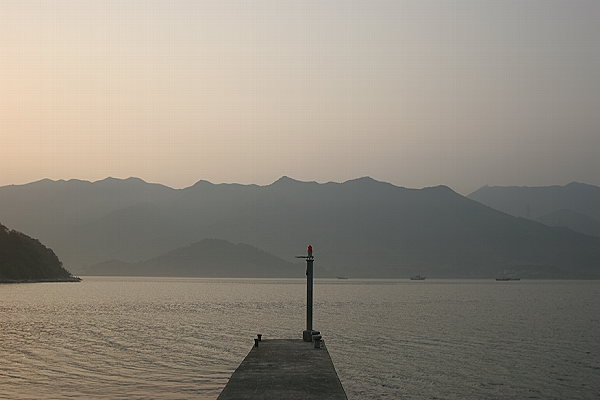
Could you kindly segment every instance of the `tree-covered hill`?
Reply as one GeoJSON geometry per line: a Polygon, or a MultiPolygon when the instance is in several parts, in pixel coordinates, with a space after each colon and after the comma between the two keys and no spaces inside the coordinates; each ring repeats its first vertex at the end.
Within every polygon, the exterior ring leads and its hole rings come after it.
{"type": "Polygon", "coordinates": [[[53,251],[45,246],[37,240],[17,231],[9,229],[0,223],[0,282],[54,281],[78,281],[80,278],[73,277],[62,265],[60,261],[53,251]]]}

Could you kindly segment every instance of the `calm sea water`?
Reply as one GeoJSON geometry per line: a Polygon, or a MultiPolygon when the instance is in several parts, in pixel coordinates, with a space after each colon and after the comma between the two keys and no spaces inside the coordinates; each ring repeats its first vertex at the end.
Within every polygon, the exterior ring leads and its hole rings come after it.
{"type": "MultiPolygon", "coordinates": [[[[315,327],[322,332],[349,399],[484,399],[600,399],[600,281],[523,281],[517,282],[432,280],[422,281],[394,280],[317,280],[315,288],[315,327]]],[[[16,399],[104,398],[109,399],[214,399],[252,346],[256,332],[268,337],[300,337],[305,322],[305,284],[303,280],[268,280],[142,278],[111,278],[89,277],[80,283],[59,283],[0,285],[0,398],[16,399]]]]}

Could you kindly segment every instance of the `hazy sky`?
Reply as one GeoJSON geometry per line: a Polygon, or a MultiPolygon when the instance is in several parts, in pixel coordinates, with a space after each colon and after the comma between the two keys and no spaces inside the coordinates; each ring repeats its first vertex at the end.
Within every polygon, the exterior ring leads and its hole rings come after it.
{"type": "Polygon", "coordinates": [[[600,1],[483,1],[323,1],[49,1],[0,0],[0,185],[28,182],[46,177],[93,179],[134,176],[180,188],[203,178],[214,182],[269,183],[285,174],[301,180],[340,181],[365,175],[412,188],[444,183],[465,194],[483,185],[533,185],[562,184],[576,180],[600,185],[600,1]]]}

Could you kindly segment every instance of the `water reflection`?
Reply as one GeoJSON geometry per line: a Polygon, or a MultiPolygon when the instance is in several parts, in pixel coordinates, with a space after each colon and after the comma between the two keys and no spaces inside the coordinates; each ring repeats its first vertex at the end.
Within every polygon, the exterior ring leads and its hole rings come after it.
{"type": "MultiPolygon", "coordinates": [[[[551,282],[440,281],[376,280],[358,281],[352,280],[316,280],[314,326],[322,331],[344,387],[351,399],[408,398],[599,398],[600,358],[600,285],[596,282],[551,282]]],[[[249,349],[257,332],[269,337],[299,337],[304,327],[304,280],[242,279],[116,278],[89,277],[79,284],[42,284],[0,285],[1,311],[0,398],[115,398],[214,399],[249,349]]]]}

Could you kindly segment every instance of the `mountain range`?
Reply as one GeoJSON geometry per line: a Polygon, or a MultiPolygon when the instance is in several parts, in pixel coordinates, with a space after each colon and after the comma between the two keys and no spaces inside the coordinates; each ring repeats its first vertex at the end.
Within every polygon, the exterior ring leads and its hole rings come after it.
{"type": "MultiPolygon", "coordinates": [[[[213,184],[204,180],[182,190],[149,183],[137,178],[121,179],[108,178],[97,182],[44,180],[28,184],[0,187],[0,220],[47,243],[72,270],[81,273],[91,266],[117,259],[119,265],[133,270],[174,250],[184,248],[207,239],[219,239],[248,245],[289,262],[310,243],[315,247],[315,268],[325,268],[333,274],[354,277],[404,277],[418,273],[434,277],[491,277],[506,270],[524,277],[571,278],[600,278],[600,239],[564,228],[555,227],[497,210],[442,186],[419,189],[408,189],[365,177],[341,183],[300,182],[285,176],[270,185],[213,184]]],[[[248,276],[244,271],[236,270],[228,276],[248,276]]]]}
{"type": "Polygon", "coordinates": [[[527,218],[541,222],[549,226],[566,227],[581,233],[600,237],[600,187],[576,182],[563,186],[542,186],[538,187],[514,186],[485,186],[472,193],[467,197],[514,216],[527,218]]]}
{"type": "Polygon", "coordinates": [[[101,275],[174,276],[199,277],[236,277],[253,278],[276,277],[304,277],[305,268],[301,263],[294,264],[249,245],[243,244],[234,244],[224,240],[214,239],[205,239],[199,242],[175,249],[156,257],[136,263],[129,263],[117,260],[112,260],[96,264],[88,268],[86,273],[90,275],[101,275]]]}

